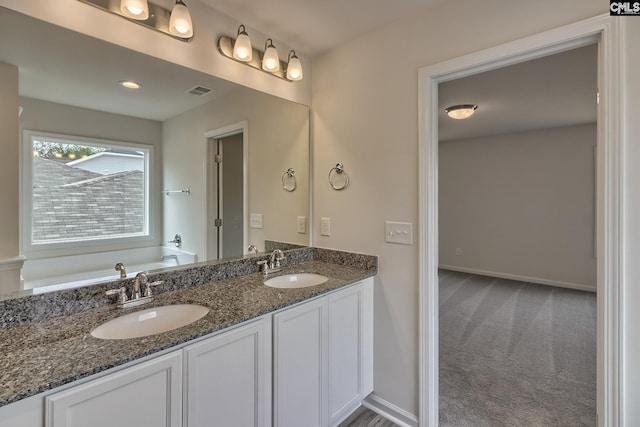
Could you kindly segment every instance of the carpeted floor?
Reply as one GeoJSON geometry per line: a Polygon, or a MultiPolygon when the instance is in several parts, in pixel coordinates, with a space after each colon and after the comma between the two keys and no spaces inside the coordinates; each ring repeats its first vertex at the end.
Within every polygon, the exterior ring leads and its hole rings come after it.
{"type": "Polygon", "coordinates": [[[596,295],[591,293],[442,270],[440,274],[440,426],[472,427],[525,426],[596,426],[596,295]]]}
{"type": "Polygon", "coordinates": [[[337,427],[398,427],[397,425],[372,411],[362,406],[358,409],[337,427]]]}

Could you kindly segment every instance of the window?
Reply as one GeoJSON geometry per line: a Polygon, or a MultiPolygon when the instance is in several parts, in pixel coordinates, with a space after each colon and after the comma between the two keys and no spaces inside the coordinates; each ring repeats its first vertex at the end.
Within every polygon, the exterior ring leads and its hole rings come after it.
{"type": "Polygon", "coordinates": [[[24,137],[22,197],[23,251],[36,250],[71,246],[80,243],[95,245],[150,238],[149,225],[149,169],[152,147],[135,144],[25,131],[24,137]]]}

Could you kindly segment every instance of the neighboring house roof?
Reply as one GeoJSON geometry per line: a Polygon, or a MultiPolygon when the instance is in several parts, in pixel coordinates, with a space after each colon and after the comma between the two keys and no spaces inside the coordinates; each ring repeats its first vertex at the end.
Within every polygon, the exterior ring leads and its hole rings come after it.
{"type": "Polygon", "coordinates": [[[46,159],[34,158],[33,201],[33,221],[32,232],[34,241],[81,238],[89,236],[112,236],[140,232],[144,231],[144,173],[139,171],[129,171],[106,175],[91,172],[46,159]]]}
{"type": "Polygon", "coordinates": [[[138,170],[143,171],[145,160],[144,154],[138,152],[121,150],[117,151],[107,151],[96,153],[80,159],[65,163],[69,166],[103,174],[114,174],[120,172],[132,170],[138,170]]]}

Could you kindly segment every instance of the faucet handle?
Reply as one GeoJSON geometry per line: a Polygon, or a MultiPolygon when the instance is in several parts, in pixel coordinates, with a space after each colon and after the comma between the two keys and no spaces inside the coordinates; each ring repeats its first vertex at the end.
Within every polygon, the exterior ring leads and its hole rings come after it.
{"type": "Polygon", "coordinates": [[[266,274],[267,273],[268,265],[268,261],[266,260],[259,260],[261,261],[257,261],[256,264],[261,267],[261,271],[266,274]]]}
{"type": "Polygon", "coordinates": [[[164,284],[164,281],[156,281],[152,282],[146,282],[146,286],[145,288],[144,295],[145,297],[149,297],[153,295],[152,292],[151,288],[152,286],[156,286],[164,284]]]}
{"type": "Polygon", "coordinates": [[[280,262],[281,261],[286,259],[286,256],[278,256],[280,257],[276,257],[275,262],[275,266],[276,268],[281,267],[280,262]]]}
{"type": "Polygon", "coordinates": [[[105,293],[106,296],[118,295],[117,302],[119,303],[123,303],[127,301],[126,288],[124,287],[120,287],[122,288],[107,290],[105,293]]]}

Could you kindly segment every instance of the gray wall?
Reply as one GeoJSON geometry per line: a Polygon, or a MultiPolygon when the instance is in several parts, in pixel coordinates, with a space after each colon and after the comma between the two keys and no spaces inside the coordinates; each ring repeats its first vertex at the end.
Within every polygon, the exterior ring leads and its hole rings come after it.
{"type": "Polygon", "coordinates": [[[18,192],[19,176],[19,168],[18,155],[19,151],[18,136],[18,68],[9,64],[0,63],[0,149],[2,153],[0,157],[0,237],[0,293],[13,291],[19,289],[19,264],[8,265],[18,256],[19,248],[19,230],[17,226],[19,211],[19,196],[18,192]]]}
{"type": "Polygon", "coordinates": [[[296,217],[309,215],[309,112],[308,107],[248,89],[241,88],[229,94],[167,120],[163,124],[164,187],[171,189],[191,188],[191,196],[164,197],[164,235],[171,236],[178,232],[183,238],[183,250],[196,254],[199,261],[204,260],[207,244],[204,231],[206,212],[206,181],[207,133],[246,121],[248,125],[248,152],[244,154],[247,165],[248,213],[263,213],[264,229],[249,228],[247,243],[256,245],[262,251],[265,240],[275,240],[307,245],[309,233],[299,234],[296,230],[296,217]],[[295,192],[285,192],[282,187],[281,176],[290,167],[295,169],[298,186],[295,192]]]}
{"type": "MultiPolygon", "coordinates": [[[[413,415],[418,414],[418,287],[419,254],[418,249],[418,69],[604,13],[608,14],[608,5],[598,0],[537,1],[531,2],[458,0],[454,2],[444,2],[343,44],[313,59],[312,119],[313,161],[313,239],[317,246],[379,255],[379,274],[376,280],[375,302],[374,387],[378,397],[413,415]],[[384,221],[412,222],[414,226],[414,246],[387,244],[384,240],[384,221]],[[327,172],[338,161],[342,162],[351,178],[351,185],[344,191],[333,191],[327,183],[327,172]],[[320,217],[331,217],[331,237],[320,236],[320,217]]],[[[640,20],[622,19],[630,25],[640,25],[640,20]]]]}
{"type": "Polygon", "coordinates": [[[595,181],[594,149],[597,137],[595,124],[591,124],[446,142],[439,144],[439,260],[442,267],[515,278],[542,283],[556,284],[594,290],[596,285],[596,261],[594,257],[595,213],[594,187],[595,181]],[[461,248],[461,255],[456,254],[456,248],[461,248]]]}

